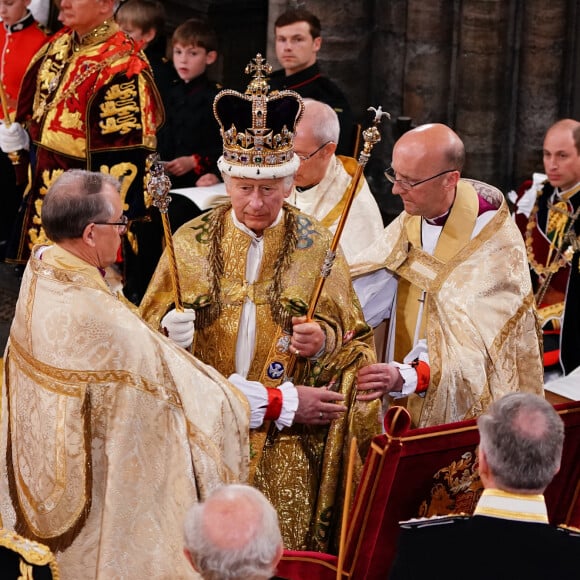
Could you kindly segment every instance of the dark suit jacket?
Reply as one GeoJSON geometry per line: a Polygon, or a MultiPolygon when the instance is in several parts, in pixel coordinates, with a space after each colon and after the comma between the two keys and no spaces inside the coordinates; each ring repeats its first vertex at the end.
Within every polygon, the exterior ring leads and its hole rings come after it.
{"type": "Polygon", "coordinates": [[[463,517],[458,515],[442,518],[402,524],[397,553],[389,578],[391,580],[415,579],[448,580],[491,580],[555,580],[580,579],[580,534],[541,523],[530,523],[483,516],[463,517]]]}
{"type": "Polygon", "coordinates": [[[321,73],[318,62],[299,72],[289,76],[285,76],[285,71],[281,69],[273,72],[269,79],[270,90],[294,90],[304,98],[311,98],[325,103],[334,109],[337,114],[340,125],[340,138],[336,153],[344,155],[353,156],[354,134],[355,120],[346,96],[335,83],[321,73]]]}
{"type": "MultiPolygon", "coordinates": [[[[568,374],[580,365],[580,252],[576,251],[572,258],[565,301],[564,319],[560,335],[560,358],[564,372],[568,374]]],[[[546,182],[542,194],[538,199],[538,226],[544,233],[546,230],[549,207],[549,201],[554,191],[553,186],[546,182]]],[[[570,201],[574,212],[578,210],[580,203],[580,192],[573,195],[570,201]]],[[[576,237],[580,236],[580,219],[576,219],[573,227],[576,237]]]]}

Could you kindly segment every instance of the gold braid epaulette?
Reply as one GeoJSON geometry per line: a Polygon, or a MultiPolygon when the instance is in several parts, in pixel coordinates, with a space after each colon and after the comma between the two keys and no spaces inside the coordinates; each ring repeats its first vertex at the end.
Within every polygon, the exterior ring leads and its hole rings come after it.
{"type": "MultiPolygon", "coordinates": [[[[210,274],[209,287],[209,304],[196,312],[196,327],[201,329],[211,325],[220,315],[222,302],[220,281],[223,277],[224,267],[224,261],[222,249],[222,243],[224,232],[224,221],[231,210],[231,203],[224,203],[212,211],[209,216],[204,236],[209,242],[208,262],[210,274]]],[[[291,323],[291,314],[282,306],[280,298],[283,290],[282,282],[284,273],[289,267],[298,242],[297,227],[297,210],[288,204],[284,204],[284,224],[285,232],[282,247],[273,267],[274,273],[271,284],[268,290],[268,299],[272,315],[274,321],[283,328],[289,328],[291,323]]]]}
{"type": "Polygon", "coordinates": [[[44,544],[29,539],[22,536],[11,530],[0,529],[0,546],[5,547],[14,552],[18,553],[21,557],[25,559],[27,564],[41,567],[44,566],[49,566],[52,574],[53,580],[59,580],[60,576],[59,568],[54,555],[50,548],[44,544]]]}

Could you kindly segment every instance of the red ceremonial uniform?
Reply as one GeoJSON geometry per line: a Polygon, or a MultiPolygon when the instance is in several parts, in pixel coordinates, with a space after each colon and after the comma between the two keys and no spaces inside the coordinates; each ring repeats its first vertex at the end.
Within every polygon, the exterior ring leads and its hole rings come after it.
{"type": "Polygon", "coordinates": [[[15,247],[9,248],[8,259],[19,262],[26,261],[34,244],[47,241],[40,221],[43,197],[51,183],[63,172],[73,167],[109,173],[120,179],[124,211],[133,222],[125,239],[124,249],[125,275],[125,293],[129,298],[143,293],[161,252],[162,235],[158,223],[139,221],[149,217],[156,219],[154,207],[150,217],[145,185],[146,157],[156,149],[156,130],[163,120],[163,107],[147,61],[132,39],[120,31],[116,23],[107,21],[79,39],[75,32],[66,27],[57,32],[46,46],[36,54],[23,79],[16,120],[28,128],[32,144],[33,163],[31,188],[19,217],[21,221],[20,236],[15,247]]]}
{"type": "MultiPolygon", "coordinates": [[[[0,23],[0,80],[4,88],[9,112],[12,118],[16,109],[16,104],[21,83],[27,67],[35,54],[47,40],[47,35],[28,10],[26,15],[19,21],[11,25],[0,23]]],[[[0,189],[2,193],[2,211],[0,215],[0,259],[4,259],[6,245],[12,231],[27,180],[26,170],[27,162],[25,154],[20,154],[21,164],[13,165],[11,160],[7,154],[0,150],[0,189]]],[[[4,110],[0,106],[0,119],[4,118],[4,110]]]]}
{"type": "MultiPolygon", "coordinates": [[[[29,11],[25,18],[10,26],[0,25],[0,75],[8,100],[10,111],[14,112],[16,108],[16,103],[21,82],[27,67],[36,53],[47,40],[47,35],[29,11]]],[[[4,112],[0,112],[1,119],[4,112]]]]}

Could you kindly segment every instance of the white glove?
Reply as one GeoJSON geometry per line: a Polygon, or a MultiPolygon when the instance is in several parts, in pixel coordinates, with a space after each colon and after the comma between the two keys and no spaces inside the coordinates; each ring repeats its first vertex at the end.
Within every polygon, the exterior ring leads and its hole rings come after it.
{"type": "Polygon", "coordinates": [[[185,309],[182,313],[173,309],[166,314],[161,321],[161,325],[166,335],[178,345],[184,348],[188,348],[193,343],[195,312],[193,309],[185,309]]]}
{"type": "MultiPolygon", "coordinates": [[[[235,372],[227,379],[232,383],[245,395],[248,400],[250,407],[250,428],[255,428],[259,427],[263,424],[268,404],[268,393],[266,387],[257,381],[250,381],[235,372]]],[[[298,393],[296,388],[290,381],[286,381],[278,387],[282,394],[282,408],[279,418],[273,421],[279,430],[292,425],[298,405],[298,393]]]]}
{"type": "Polygon", "coordinates": [[[30,143],[30,139],[28,134],[22,126],[18,123],[13,123],[8,127],[2,122],[0,122],[0,148],[4,153],[10,153],[24,149],[28,151],[30,143]]]}

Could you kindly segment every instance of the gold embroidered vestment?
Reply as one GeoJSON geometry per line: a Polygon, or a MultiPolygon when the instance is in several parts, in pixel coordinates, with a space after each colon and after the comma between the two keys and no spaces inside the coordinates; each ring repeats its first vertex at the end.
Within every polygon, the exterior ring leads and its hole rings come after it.
{"type": "MultiPolygon", "coordinates": [[[[347,265],[341,252],[326,283],[314,317],[326,331],[326,353],[316,362],[297,363],[294,384],[327,385],[345,394],[349,409],[345,416],[328,427],[297,425],[278,431],[273,425],[268,433],[254,482],[277,508],[286,548],[327,550],[337,538],[344,485],[344,461],[351,436],[356,435],[359,446],[355,474],[359,475],[370,440],[380,430],[378,404],[363,404],[354,401],[356,371],[360,366],[374,361],[372,331],[365,322],[351,283],[347,265]]],[[[264,254],[258,279],[252,286],[244,282],[249,236],[235,227],[227,205],[184,224],[173,237],[184,306],[196,308],[194,354],[227,376],[235,371],[235,349],[243,300],[248,296],[256,305],[256,347],[247,379],[259,380],[266,364],[278,324],[288,325],[292,314],[305,314],[326,250],[331,242],[331,233],[309,217],[286,205],[282,222],[264,231],[264,254]],[[217,284],[212,274],[221,268],[222,273],[217,284]],[[295,243],[288,245],[288,239],[295,237],[295,243]]],[[[142,316],[158,328],[163,315],[173,306],[171,278],[166,254],[161,260],[141,305],[142,316]]],[[[255,430],[250,438],[254,447],[261,440],[255,430]]]]}
{"type": "Polygon", "coordinates": [[[24,275],[6,353],[0,445],[0,508],[4,526],[47,545],[56,552],[63,580],[86,578],[198,578],[183,556],[182,520],[189,506],[222,482],[245,481],[248,468],[248,429],[249,409],[245,397],[212,368],[200,362],[147,325],[128,305],[111,293],[97,270],[57,246],[50,246],[40,260],[32,256],[24,275]]]}

